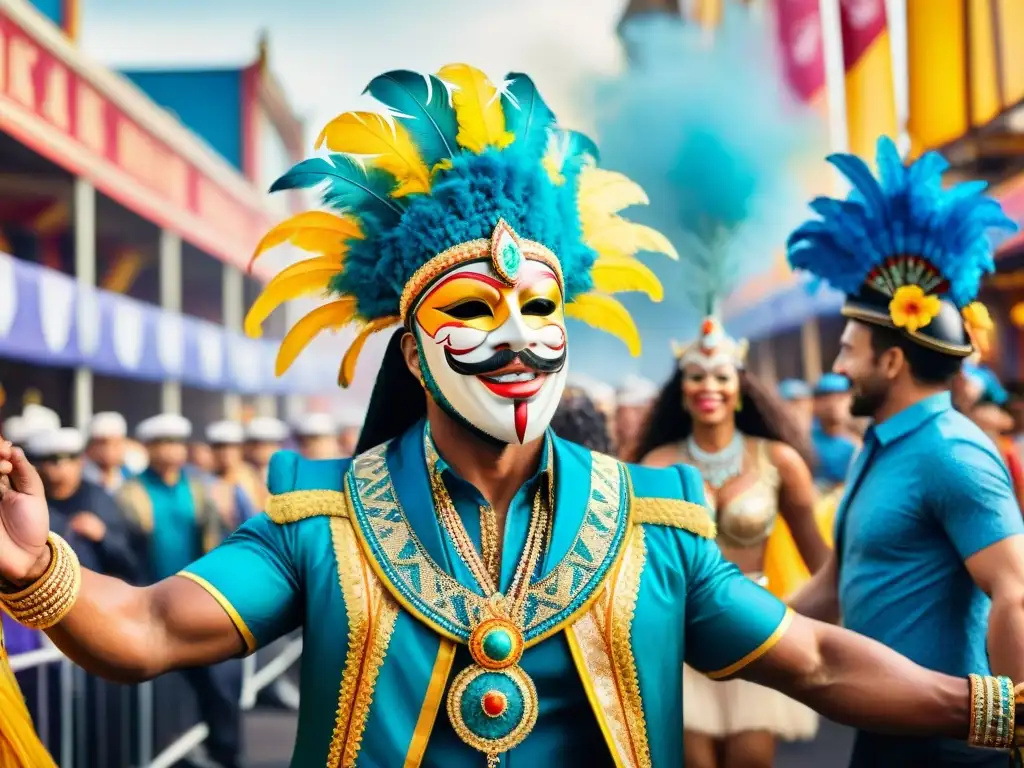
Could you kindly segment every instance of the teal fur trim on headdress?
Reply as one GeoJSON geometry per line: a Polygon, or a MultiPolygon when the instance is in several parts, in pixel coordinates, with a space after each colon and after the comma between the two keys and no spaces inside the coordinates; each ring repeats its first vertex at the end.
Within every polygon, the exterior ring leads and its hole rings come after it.
{"type": "Polygon", "coordinates": [[[803,198],[794,176],[800,157],[812,158],[819,137],[816,117],[786,92],[764,19],[753,17],[747,8],[728,2],[721,22],[710,35],[701,25],[689,24],[672,14],[648,13],[627,20],[621,34],[632,59],[628,71],[598,90],[598,131],[605,163],[637,180],[650,194],[652,203],[642,214],[642,220],[664,232],[682,256],[678,265],[663,265],[659,272],[669,289],[668,301],[678,303],[686,314],[704,316],[743,284],[769,270],[781,258],[784,239],[798,221],[803,198]]]}
{"type": "Polygon", "coordinates": [[[884,135],[877,143],[877,179],[862,159],[852,154],[833,154],[827,160],[842,172],[854,187],[845,201],[819,196],[810,205],[820,218],[808,221],[796,229],[788,239],[788,257],[793,268],[806,271],[848,295],[857,295],[866,289],[890,296],[902,285],[919,285],[925,294],[947,298],[961,310],[976,299],[983,275],[994,271],[994,246],[989,230],[1016,231],[1016,224],[1005,215],[998,201],[982,195],[987,185],[979,180],[942,188],[942,174],[949,166],[941,156],[930,151],[906,168],[892,140],[884,135]]]}
{"type": "Polygon", "coordinates": [[[597,168],[597,149],[587,137],[558,127],[553,114],[528,76],[511,72],[497,86],[473,67],[454,63],[432,76],[397,70],[376,77],[366,91],[385,106],[384,113],[351,112],[340,115],[322,130],[317,144],[331,153],[300,162],[274,183],[271,190],[317,189],[324,209],[295,215],[266,234],[253,256],[285,242],[320,255],[285,269],[270,282],[246,317],[246,332],[258,336],[262,322],[280,304],[312,293],[335,299],[301,318],[282,341],[276,368],[280,375],[319,332],[355,324],[358,332],[343,361],[338,381],[344,386],[352,380],[355,362],[369,335],[400,322],[411,324],[409,314],[418,296],[441,275],[468,262],[496,258],[499,231],[514,242],[513,251],[549,263],[561,279],[567,314],[621,338],[637,354],[640,339],[629,313],[609,294],[639,290],[660,301],[662,289],[655,276],[634,257],[641,249],[675,255],[671,245],[658,232],[617,215],[627,207],[648,202],[642,190],[623,176],[597,168]]]}

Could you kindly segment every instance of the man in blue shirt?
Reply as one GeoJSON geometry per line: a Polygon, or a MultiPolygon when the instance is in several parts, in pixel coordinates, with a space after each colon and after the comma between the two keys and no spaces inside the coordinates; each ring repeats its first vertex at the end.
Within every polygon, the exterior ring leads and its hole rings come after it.
{"type": "Polygon", "coordinates": [[[849,427],[850,417],[850,385],[847,377],[834,373],[826,373],[818,380],[813,392],[813,408],[814,416],[811,429],[811,437],[815,453],[814,480],[820,491],[828,492],[834,489],[845,480],[854,455],[859,445],[859,440],[855,439],[849,427]]]}
{"type": "MultiPolygon", "coordinates": [[[[992,269],[991,245],[985,231],[991,226],[1012,227],[995,202],[964,186],[943,192],[940,179],[946,163],[931,153],[906,170],[888,139],[879,141],[880,181],[875,181],[859,158],[832,158],[857,189],[847,202],[814,201],[821,218],[803,225],[789,239],[789,258],[794,267],[805,269],[848,294],[842,312],[848,319],[833,370],[851,381],[852,414],[874,419],[851,470],[836,517],[834,556],[793,603],[799,612],[822,619],[841,618],[846,627],[881,642],[928,668],[955,675],[978,669],[1020,678],[1024,670],[1024,526],[1005,466],[994,447],[977,426],[951,407],[950,387],[964,359],[972,353],[971,322],[981,274],[992,269]],[[860,238],[847,236],[853,228],[864,235],[860,238]]],[[[944,739],[885,736],[860,731],[853,751],[852,766],[1005,766],[1005,757],[944,739]]]]}

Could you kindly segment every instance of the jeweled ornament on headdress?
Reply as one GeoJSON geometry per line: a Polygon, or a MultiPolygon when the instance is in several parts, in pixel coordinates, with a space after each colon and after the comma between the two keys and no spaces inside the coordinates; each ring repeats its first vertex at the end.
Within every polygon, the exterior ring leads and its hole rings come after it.
{"type": "Polygon", "coordinates": [[[976,299],[983,275],[994,271],[992,230],[1013,231],[1017,229],[996,200],[982,195],[988,184],[977,180],[943,188],[942,175],[949,164],[937,153],[929,152],[905,167],[893,140],[882,136],[877,143],[877,179],[862,159],[851,154],[833,154],[827,160],[843,173],[854,187],[846,200],[818,196],[810,205],[820,218],[808,221],[793,232],[788,241],[789,264],[813,275],[848,295],[841,314],[863,322],[898,329],[921,345],[951,356],[966,357],[986,345],[992,326],[987,310],[976,299]]]}
{"type": "Polygon", "coordinates": [[[662,298],[661,282],[634,255],[644,249],[675,257],[675,250],[659,232],[618,215],[626,207],[648,203],[643,190],[623,175],[598,168],[596,147],[585,135],[560,128],[529,77],[511,72],[496,86],[479,69],[454,63],[429,76],[400,69],[372,79],[366,91],[385,106],[383,114],[349,111],[332,120],[321,133],[316,144],[331,153],[300,162],[274,183],[270,191],[317,188],[325,209],[298,214],[272,229],[258,245],[254,257],[285,242],[319,255],[283,270],[267,286],[246,317],[246,332],[258,337],[262,323],[281,303],[317,294],[332,299],[297,322],[282,341],[275,369],[283,374],[312,339],[324,330],[354,325],[359,331],[344,357],[338,379],[342,387],[352,383],[357,357],[371,334],[402,323],[408,324],[413,305],[440,276],[471,261],[486,260],[505,284],[515,284],[526,260],[543,261],[557,276],[568,315],[617,336],[637,355],[641,340],[628,311],[610,294],[640,290],[656,301],[662,298]]]}
{"type": "Polygon", "coordinates": [[[691,344],[684,346],[673,344],[675,354],[679,368],[695,365],[706,370],[712,370],[724,365],[738,369],[744,368],[748,349],[747,340],[736,340],[727,334],[720,320],[715,315],[710,315],[702,321],[700,337],[691,344]]]}

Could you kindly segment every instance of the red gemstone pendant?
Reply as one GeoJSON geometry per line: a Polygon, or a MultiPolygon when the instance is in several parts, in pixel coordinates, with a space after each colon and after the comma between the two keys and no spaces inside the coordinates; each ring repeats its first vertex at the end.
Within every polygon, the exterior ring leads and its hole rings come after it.
{"type": "Polygon", "coordinates": [[[507,707],[507,700],[504,694],[499,691],[491,690],[484,695],[482,701],[482,707],[485,714],[489,717],[499,717],[504,713],[507,707]]]}

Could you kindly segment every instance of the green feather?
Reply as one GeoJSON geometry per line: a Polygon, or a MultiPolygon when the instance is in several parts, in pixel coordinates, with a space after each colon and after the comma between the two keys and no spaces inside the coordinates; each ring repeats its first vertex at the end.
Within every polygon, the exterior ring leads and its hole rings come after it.
{"type": "Polygon", "coordinates": [[[270,192],[292,189],[308,189],[324,184],[321,194],[323,203],[332,208],[345,211],[352,210],[362,214],[368,212],[375,214],[381,221],[396,221],[402,214],[404,209],[390,196],[399,183],[391,174],[379,169],[366,170],[363,166],[346,155],[334,153],[325,157],[314,157],[298,163],[273,183],[270,192]]]}
{"type": "Polygon", "coordinates": [[[510,82],[503,101],[506,129],[515,135],[513,146],[526,149],[530,154],[540,157],[546,149],[548,140],[548,129],[555,124],[555,115],[543,100],[531,78],[524,74],[512,72],[506,75],[505,80],[510,82]]]}
{"type": "Polygon", "coordinates": [[[438,77],[404,70],[396,70],[377,76],[370,82],[365,91],[384,104],[409,132],[425,162],[431,168],[440,161],[451,158],[459,152],[456,140],[458,129],[456,117],[447,87],[438,77]]]}

